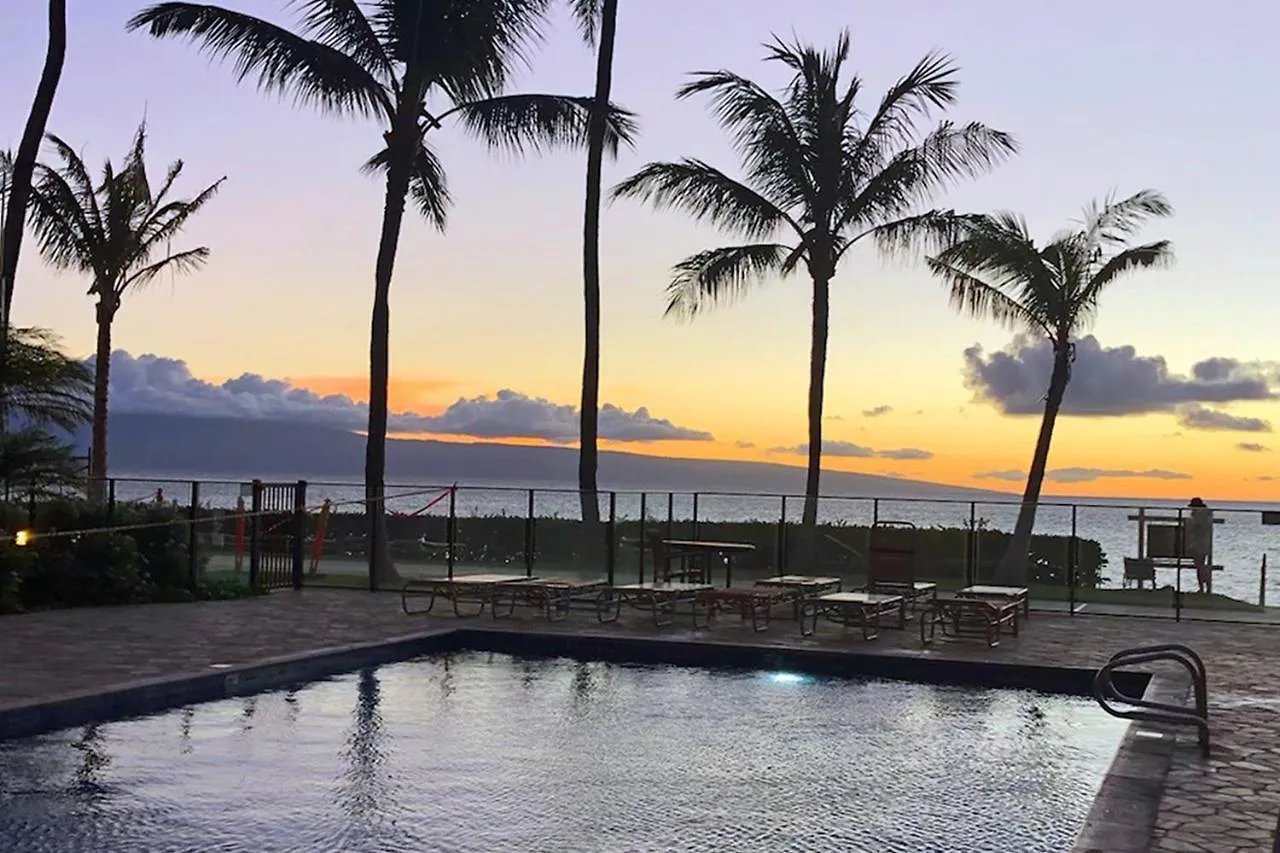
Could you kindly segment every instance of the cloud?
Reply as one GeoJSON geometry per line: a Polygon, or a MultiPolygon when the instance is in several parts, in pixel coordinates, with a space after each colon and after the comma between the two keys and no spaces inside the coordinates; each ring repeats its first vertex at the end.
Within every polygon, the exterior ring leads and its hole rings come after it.
{"type": "Polygon", "coordinates": [[[739,440],[735,442],[735,447],[742,449],[754,449],[756,446],[755,442],[747,440],[739,440]]]}
{"type": "Polygon", "coordinates": [[[1236,416],[1220,410],[1211,409],[1194,404],[1181,410],[1178,422],[1185,428],[1194,430],[1213,431],[1272,432],[1272,425],[1267,421],[1259,418],[1236,416]]]}
{"type": "MultiPolygon", "coordinates": [[[[1213,357],[1192,365],[1190,377],[1171,373],[1163,356],[1139,356],[1133,346],[1104,347],[1091,335],[1077,340],[1071,380],[1064,398],[1062,415],[1113,416],[1173,410],[1186,403],[1226,403],[1245,400],[1267,400],[1275,397],[1272,387],[1278,377],[1274,365],[1248,364],[1226,357],[1213,357]]],[[[1053,354],[1049,341],[1019,335],[1004,349],[988,354],[977,344],[964,350],[964,382],[974,392],[976,400],[988,403],[1007,415],[1040,415],[1052,368],[1053,354]]]]}
{"type": "Polygon", "coordinates": [[[903,448],[879,451],[876,455],[881,458],[900,460],[904,461],[925,460],[933,458],[934,454],[929,451],[913,448],[903,448]]]}
{"type": "MultiPolygon", "coordinates": [[[[1115,469],[1103,469],[1079,467],[1068,467],[1048,471],[1045,476],[1048,481],[1063,483],[1078,483],[1089,482],[1101,479],[1146,479],[1177,480],[1192,479],[1190,474],[1159,469],[1137,470],[1115,469]]],[[[977,479],[991,479],[1007,481],[1021,481],[1026,479],[1027,473],[1018,470],[1009,469],[994,471],[979,472],[972,475],[977,479]]]]}
{"type": "MultiPolygon", "coordinates": [[[[136,356],[119,349],[112,354],[111,389],[112,411],[124,413],[147,413],[289,421],[356,430],[367,425],[367,405],[340,394],[318,394],[285,381],[248,373],[217,385],[193,376],[184,361],[148,354],[136,356]]],[[[393,432],[467,436],[478,438],[536,438],[558,443],[575,442],[578,435],[578,409],[505,389],[492,396],[460,398],[437,415],[403,411],[389,416],[389,429],[393,432]]],[[[713,441],[711,433],[679,426],[654,416],[644,407],[631,411],[606,403],[599,410],[599,437],[615,442],[713,441]]]]}
{"type": "Polygon", "coordinates": [[[973,476],[976,479],[990,479],[1008,481],[1020,481],[1026,479],[1026,473],[1015,469],[1006,469],[980,472],[976,472],[973,476]]]}
{"type": "Polygon", "coordinates": [[[863,417],[870,418],[880,417],[893,411],[892,405],[879,405],[872,408],[864,410],[861,413],[863,417]]]}
{"type": "Polygon", "coordinates": [[[1247,442],[1241,442],[1236,444],[1236,449],[1247,452],[1267,452],[1271,449],[1259,443],[1247,442]]]}
{"type": "MultiPolygon", "coordinates": [[[[836,440],[824,440],[822,446],[823,455],[829,457],[870,458],[880,458],[904,461],[916,461],[934,458],[933,452],[912,448],[878,450],[849,442],[836,440]]],[[[800,445],[772,447],[769,452],[783,454],[807,456],[810,445],[806,443],[800,445]]]]}
{"type": "Polygon", "coordinates": [[[1275,476],[1271,475],[1262,475],[1252,478],[1256,481],[1265,482],[1271,482],[1280,479],[1275,476]]]}

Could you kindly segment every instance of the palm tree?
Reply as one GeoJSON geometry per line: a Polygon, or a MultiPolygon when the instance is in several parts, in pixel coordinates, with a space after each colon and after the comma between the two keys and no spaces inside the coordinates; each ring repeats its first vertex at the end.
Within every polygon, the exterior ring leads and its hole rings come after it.
{"type": "Polygon", "coordinates": [[[30,218],[45,261],[57,268],[87,274],[93,281],[87,293],[96,298],[97,340],[95,354],[92,432],[89,472],[91,490],[96,496],[107,475],[108,402],[112,343],[112,325],[126,293],[148,284],[164,273],[189,273],[201,267],[210,253],[207,246],[173,252],[170,245],[188,221],[217,193],[222,178],[188,200],[171,199],[170,192],[183,171],[182,160],[172,163],[158,189],[153,189],[145,163],[146,131],[145,122],[138,128],[128,154],[118,170],[108,161],[96,186],[79,154],[55,134],[47,137],[60,162],[57,168],[40,165],[30,218]]]}
{"type": "MultiPolygon", "coordinates": [[[[450,199],[442,165],[426,136],[451,119],[495,148],[517,152],[585,142],[594,100],[584,97],[537,94],[504,94],[513,72],[523,61],[553,0],[299,0],[300,20],[296,32],[248,15],[213,6],[183,2],[163,2],[147,8],[129,21],[129,29],[145,28],[154,37],[186,36],[214,57],[233,58],[239,80],[254,76],[263,91],[288,94],[327,113],[372,118],[383,124],[385,146],[368,161],[366,168],[386,174],[384,213],[375,269],[370,342],[370,382],[365,479],[370,589],[376,589],[380,578],[396,576],[386,552],[384,492],[388,404],[390,289],[406,199],[411,196],[422,215],[443,231],[450,199]]],[[[611,150],[630,138],[633,127],[629,114],[611,108],[605,144],[611,150]]]]}
{"type": "MultiPolygon", "coordinates": [[[[48,0],[48,37],[45,61],[32,105],[16,155],[6,159],[4,209],[0,213],[0,365],[4,360],[9,337],[10,314],[21,245],[40,142],[44,134],[64,65],[67,39],[66,0],[48,0]]],[[[4,391],[0,387],[0,405],[4,391]]]]}
{"type": "Polygon", "coordinates": [[[863,81],[843,73],[851,42],[844,31],[830,50],[775,40],[767,46],[766,60],[784,66],[793,76],[777,97],[749,79],[728,71],[698,72],[676,95],[681,99],[708,92],[717,119],[732,138],[745,176],[740,180],[698,159],[650,164],[614,189],[613,196],[638,197],[660,207],[679,208],[750,243],[701,251],[675,265],[666,312],[691,317],[707,307],[733,301],[762,279],[789,276],[803,265],[812,280],[812,335],[808,403],[808,466],[803,523],[810,532],[816,525],[821,460],[823,398],[829,322],[829,287],[846,252],[868,238],[888,252],[946,236],[955,216],[945,211],[921,209],[952,181],[985,172],[1017,150],[1013,138],[977,122],[959,126],[943,121],[921,136],[918,125],[954,103],[958,86],[957,69],[949,58],[930,53],[889,90],[869,117],[857,108],[863,81]]]}
{"type": "Polygon", "coordinates": [[[580,411],[579,485],[583,521],[590,527],[599,523],[598,479],[598,433],[600,334],[600,251],[599,244],[603,162],[606,146],[607,121],[611,90],[618,7],[618,0],[573,0],[573,11],[584,39],[590,44],[595,44],[598,36],[594,107],[589,127],[583,233],[584,349],[580,411]]]}
{"type": "Polygon", "coordinates": [[[998,581],[1025,584],[1028,550],[1046,468],[1054,426],[1070,379],[1075,339],[1095,317],[1101,292],[1114,282],[1132,271],[1168,265],[1173,261],[1172,245],[1166,240],[1134,245],[1131,240],[1148,219],[1172,215],[1172,207],[1160,193],[1146,189],[1120,201],[1113,198],[1089,206],[1077,228],[1056,234],[1043,248],[1034,243],[1024,219],[1010,212],[967,218],[955,241],[927,261],[930,270],[949,287],[952,305],[962,312],[1045,337],[1053,349],[1054,361],[1046,396],[1043,416],[1013,537],[997,569],[998,581]]]}

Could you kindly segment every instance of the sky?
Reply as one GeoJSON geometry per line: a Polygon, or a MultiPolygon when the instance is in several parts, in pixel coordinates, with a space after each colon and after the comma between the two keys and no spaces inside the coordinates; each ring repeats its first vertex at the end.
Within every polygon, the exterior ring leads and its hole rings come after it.
{"type": "MultiPolygon", "coordinates": [[[[1016,135],[1023,151],[1015,160],[937,201],[960,210],[1016,209],[1045,238],[1069,223],[1092,198],[1151,187],[1166,193],[1177,212],[1141,235],[1175,242],[1177,266],[1124,279],[1104,296],[1097,321],[1081,344],[1064,414],[1055,433],[1047,491],[1058,494],[1272,499],[1280,476],[1274,445],[1277,289],[1280,170],[1264,169],[1280,127],[1273,101],[1275,7],[1260,0],[1234,0],[1228,7],[1154,0],[1011,3],[1006,0],[789,0],[621,0],[614,99],[639,114],[638,144],[605,168],[610,185],[650,161],[696,156],[733,172],[734,153],[701,100],[675,102],[671,95],[692,70],[729,68],[776,88],[785,78],[760,59],[771,33],[827,45],[846,26],[853,36],[852,64],[874,99],[931,49],[948,52],[962,68],[956,120],[978,120],[1016,135]]],[[[173,247],[209,246],[207,268],[130,295],[115,322],[116,410],[218,411],[357,424],[367,389],[368,320],[383,188],[357,168],[379,146],[381,127],[326,117],[260,94],[185,45],[123,31],[136,0],[72,0],[67,64],[49,128],[79,149],[90,164],[121,157],[140,118],[148,120],[152,169],[184,159],[184,197],[225,175],[227,183],[173,247]]],[[[523,160],[495,154],[455,126],[436,137],[456,200],[445,235],[407,217],[392,292],[392,404],[400,433],[440,438],[573,443],[582,361],[580,242],[584,154],[571,151],[523,160]]],[[[803,463],[810,302],[804,278],[765,283],[741,302],[682,323],[662,317],[670,266],[692,252],[730,241],[682,216],[620,200],[603,218],[602,429],[606,447],[665,455],[803,463]]],[[[1030,461],[1047,375],[1044,347],[985,322],[955,315],[942,288],[917,262],[880,259],[869,245],[851,255],[834,282],[827,381],[826,466],[835,469],[1016,491],[1030,461]]],[[[47,270],[28,241],[15,297],[16,322],[52,328],[71,352],[89,355],[94,345],[94,315],[84,279],[47,270]]],[[[46,34],[41,3],[0,20],[0,146],[16,146],[42,62],[46,34]]],[[[566,17],[558,17],[514,90],[589,94],[595,61],[566,17]]],[[[227,0],[230,6],[283,22],[291,19],[277,0],[227,0]]]]}

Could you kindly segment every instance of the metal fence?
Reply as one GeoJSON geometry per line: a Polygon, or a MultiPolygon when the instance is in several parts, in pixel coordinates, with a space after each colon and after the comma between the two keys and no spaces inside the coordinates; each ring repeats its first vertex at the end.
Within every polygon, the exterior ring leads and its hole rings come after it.
{"type": "MultiPolygon", "coordinates": [[[[1014,500],[941,500],[828,495],[818,499],[816,536],[809,540],[802,524],[804,496],[715,492],[605,491],[585,496],[572,489],[436,484],[387,485],[383,496],[388,554],[393,570],[370,572],[368,565],[369,520],[363,484],[345,482],[115,479],[104,484],[110,527],[126,532],[137,509],[162,505],[177,510],[190,527],[189,548],[193,574],[236,575],[266,586],[331,586],[374,589],[398,588],[402,579],[460,573],[493,572],[599,578],[613,583],[653,579],[654,566],[647,536],[738,542],[754,546],[732,566],[735,585],[784,572],[840,576],[850,585],[866,579],[871,527],[879,522],[907,522],[914,528],[917,579],[935,581],[941,590],[994,581],[1021,506],[1014,500]]],[[[1280,584],[1268,574],[1267,561],[1280,546],[1280,516],[1269,507],[1228,504],[1213,506],[1211,591],[1199,593],[1196,568],[1182,556],[1180,537],[1169,552],[1168,533],[1185,529],[1190,510],[1174,502],[1050,501],[1038,503],[1026,577],[1035,607],[1075,614],[1104,614],[1280,623],[1280,584]]]]}

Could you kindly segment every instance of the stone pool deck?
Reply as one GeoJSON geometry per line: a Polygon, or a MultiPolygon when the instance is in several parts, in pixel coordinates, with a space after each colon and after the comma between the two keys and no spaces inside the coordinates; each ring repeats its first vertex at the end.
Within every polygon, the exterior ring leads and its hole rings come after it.
{"type": "MultiPolygon", "coordinates": [[[[1093,669],[1123,646],[1182,641],[1203,654],[1208,670],[1214,755],[1203,761],[1194,748],[1194,733],[1180,732],[1146,849],[1154,853],[1237,853],[1272,850],[1280,804],[1280,667],[1276,663],[1280,630],[1264,626],[1034,613],[1019,638],[1005,638],[996,650],[971,641],[947,640],[922,650],[917,633],[886,630],[871,644],[841,633],[839,627],[823,627],[815,637],[801,638],[793,623],[779,621],[766,633],[756,634],[728,618],[712,630],[695,632],[683,622],[660,629],[637,617],[601,627],[589,612],[552,625],[530,614],[501,622],[404,616],[397,595],[306,589],[252,600],[63,611],[0,617],[0,713],[140,682],[209,674],[214,664],[241,665],[357,644],[386,642],[461,625],[490,629],[698,640],[791,649],[845,649],[866,654],[1093,669]]],[[[1125,831],[1125,801],[1098,819],[1117,832],[1125,831]]],[[[1101,839],[1089,850],[1116,850],[1101,839]]]]}

